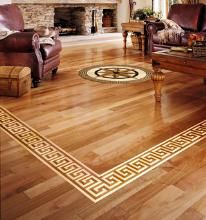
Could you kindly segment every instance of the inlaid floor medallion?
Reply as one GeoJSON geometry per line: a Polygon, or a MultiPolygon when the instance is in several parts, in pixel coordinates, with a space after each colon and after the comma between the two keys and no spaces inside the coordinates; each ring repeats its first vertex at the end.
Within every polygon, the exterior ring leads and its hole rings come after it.
{"type": "Polygon", "coordinates": [[[97,202],[132,182],[144,174],[159,166],[161,164],[194,145],[196,143],[206,138],[206,120],[205,120],[157,145],[151,147],[147,150],[141,153],[111,169],[103,173],[99,174],[95,172],[58,146],[43,136],[38,132],[19,119],[4,108],[0,106],[0,125],[1,129],[18,142],[27,150],[42,162],[59,175],[94,202],[97,202]]]}
{"type": "Polygon", "coordinates": [[[105,65],[101,66],[94,66],[86,68],[80,70],[79,74],[82,78],[98,82],[107,83],[135,83],[144,81],[150,79],[151,72],[147,70],[139,67],[138,67],[126,65],[105,65]]]}

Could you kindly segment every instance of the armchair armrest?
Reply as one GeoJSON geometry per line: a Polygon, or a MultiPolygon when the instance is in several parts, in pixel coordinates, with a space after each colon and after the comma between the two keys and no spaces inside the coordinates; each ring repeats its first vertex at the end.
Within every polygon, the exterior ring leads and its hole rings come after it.
{"type": "Polygon", "coordinates": [[[164,24],[161,22],[149,22],[148,24],[147,22],[146,28],[148,35],[151,35],[157,33],[157,31],[161,30],[165,28],[164,24]]]}
{"type": "Polygon", "coordinates": [[[32,52],[35,50],[40,48],[39,41],[39,37],[36,33],[30,32],[17,32],[8,36],[4,39],[0,41],[0,51],[3,52],[32,52]]]}

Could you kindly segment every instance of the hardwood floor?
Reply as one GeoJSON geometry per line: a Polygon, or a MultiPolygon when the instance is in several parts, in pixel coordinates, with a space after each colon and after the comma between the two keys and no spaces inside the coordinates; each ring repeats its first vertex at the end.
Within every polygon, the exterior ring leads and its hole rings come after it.
{"type": "MultiPolygon", "coordinates": [[[[203,83],[201,78],[165,71],[166,77],[161,105],[155,103],[152,81],[148,81],[132,85],[101,84],[83,79],[78,76],[78,70],[92,65],[111,64],[128,64],[140,66],[151,70],[151,60],[132,49],[125,55],[122,49],[122,41],[118,41],[84,46],[67,47],[63,49],[59,72],[55,79],[43,81],[40,87],[36,89],[32,89],[31,93],[19,98],[0,97],[0,104],[25,122],[90,168],[100,174],[163,141],[206,119],[206,87],[203,83]]],[[[1,216],[2,220],[19,219],[31,220],[44,219],[61,219],[65,220],[76,219],[112,219],[132,219],[137,220],[160,219],[197,220],[206,218],[206,141],[202,140],[185,151],[134,181],[115,193],[95,204],[88,199],[75,188],[35,158],[27,151],[2,131],[0,135],[1,151],[1,216]]]]}

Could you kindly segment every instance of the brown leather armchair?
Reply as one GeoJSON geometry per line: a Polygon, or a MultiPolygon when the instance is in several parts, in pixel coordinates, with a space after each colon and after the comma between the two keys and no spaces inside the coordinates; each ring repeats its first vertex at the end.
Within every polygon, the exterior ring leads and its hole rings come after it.
{"type": "Polygon", "coordinates": [[[146,27],[148,38],[148,47],[149,53],[156,51],[167,49],[173,46],[187,46],[188,44],[188,38],[191,33],[202,33],[200,34],[206,37],[206,5],[202,4],[173,4],[169,10],[168,19],[172,20],[180,26],[185,31],[184,35],[180,36],[177,38],[172,39],[166,43],[162,43],[158,37],[157,31],[164,29],[164,25],[161,21],[159,22],[151,22],[146,25],[146,27]]]}
{"type": "Polygon", "coordinates": [[[45,74],[52,71],[52,74],[56,74],[60,60],[61,42],[54,36],[55,45],[43,44],[40,45],[39,38],[38,34],[30,30],[29,32],[24,29],[24,23],[22,14],[19,8],[14,4],[9,4],[5,5],[0,5],[0,30],[5,29],[19,31],[12,34],[1,40],[0,41],[0,65],[15,66],[26,66],[31,68],[31,74],[32,78],[33,86],[36,87],[45,74]]]}

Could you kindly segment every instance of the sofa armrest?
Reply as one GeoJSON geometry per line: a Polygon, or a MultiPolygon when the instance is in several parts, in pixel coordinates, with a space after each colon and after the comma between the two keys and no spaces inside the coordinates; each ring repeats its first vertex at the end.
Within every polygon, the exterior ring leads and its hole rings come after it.
{"type": "Polygon", "coordinates": [[[40,48],[39,41],[39,37],[36,33],[30,32],[17,32],[8,36],[2,40],[0,42],[0,51],[2,52],[6,51],[4,52],[32,52],[40,48]]]}
{"type": "Polygon", "coordinates": [[[148,24],[147,22],[146,28],[148,35],[151,35],[157,33],[157,31],[161,30],[165,28],[164,24],[161,22],[149,22],[148,24]]]}
{"type": "Polygon", "coordinates": [[[146,28],[148,40],[147,39],[148,54],[151,54],[153,50],[153,35],[157,33],[159,30],[163,30],[165,27],[163,23],[161,22],[149,22],[148,24],[147,22],[146,28]]]}

